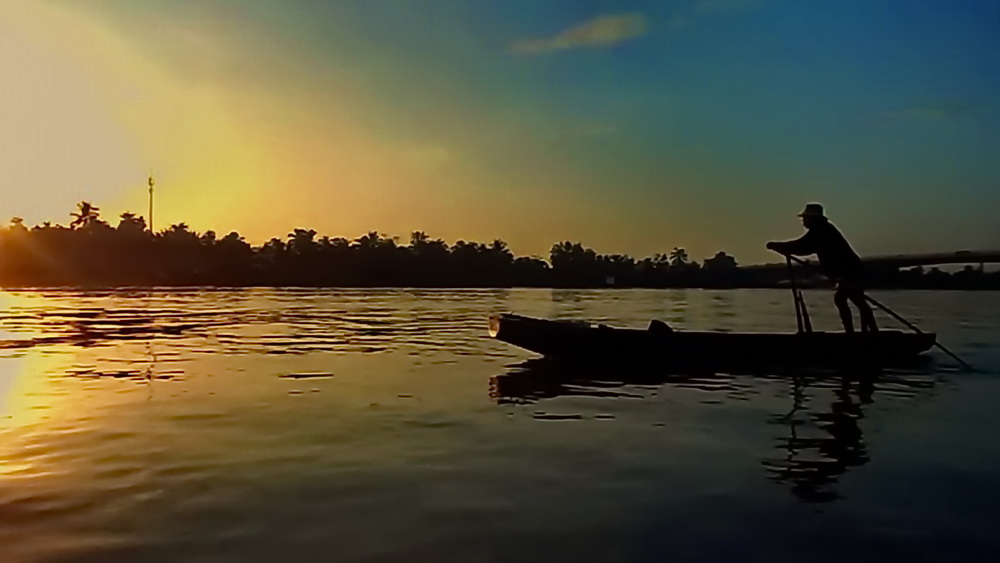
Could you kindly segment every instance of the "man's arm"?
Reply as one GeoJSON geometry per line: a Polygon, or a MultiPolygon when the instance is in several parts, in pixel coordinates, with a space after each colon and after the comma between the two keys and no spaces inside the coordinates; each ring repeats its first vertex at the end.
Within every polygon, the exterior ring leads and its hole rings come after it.
{"type": "Polygon", "coordinates": [[[812,231],[808,231],[801,237],[792,241],[780,242],[771,242],[767,243],[766,247],[782,254],[789,254],[802,256],[816,253],[815,242],[815,237],[812,231]]]}

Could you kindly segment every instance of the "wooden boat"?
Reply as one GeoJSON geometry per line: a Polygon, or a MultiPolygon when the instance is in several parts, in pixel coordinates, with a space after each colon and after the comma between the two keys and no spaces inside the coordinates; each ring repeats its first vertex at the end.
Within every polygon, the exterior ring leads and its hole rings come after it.
{"type": "Polygon", "coordinates": [[[653,321],[647,330],[610,327],[578,321],[555,321],[510,314],[490,317],[490,333],[494,338],[550,358],[586,361],[604,360],[613,361],[661,361],[721,363],[734,362],[768,364],[796,362],[832,364],[866,362],[889,363],[915,357],[935,345],[936,335],[931,333],[904,333],[897,331],[882,331],[874,333],[838,333],[816,332],[780,333],[741,333],[676,331],[659,321],[653,321]]]}

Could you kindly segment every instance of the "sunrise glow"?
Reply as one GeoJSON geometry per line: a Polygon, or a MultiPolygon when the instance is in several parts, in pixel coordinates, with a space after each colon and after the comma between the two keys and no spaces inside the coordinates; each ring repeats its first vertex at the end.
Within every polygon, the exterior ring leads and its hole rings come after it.
{"type": "Polygon", "coordinates": [[[237,231],[257,244],[301,226],[349,239],[374,230],[404,237],[418,229],[446,239],[507,240],[519,254],[543,254],[558,240],[580,240],[603,251],[646,255],[684,245],[698,258],[723,248],[751,261],[766,257],[760,242],[796,227],[794,213],[805,201],[822,200],[864,253],[882,253],[986,247],[1000,235],[986,210],[997,207],[997,113],[988,102],[1000,95],[998,41],[974,22],[990,18],[986,7],[937,13],[901,11],[898,21],[876,12],[771,2],[682,2],[671,8],[639,1],[605,10],[569,6],[562,12],[524,1],[490,7],[447,1],[431,8],[352,2],[297,6],[259,2],[96,2],[5,2],[0,10],[0,189],[6,215],[64,224],[77,201],[93,201],[107,218],[147,209],[146,177],[152,169],[158,178],[157,225],[187,222],[194,230],[237,231]],[[930,212],[949,225],[942,236],[919,227],[930,212]],[[796,32],[810,21],[817,32],[806,44],[796,32]],[[853,44],[842,34],[850,28],[860,38],[853,44]]]}

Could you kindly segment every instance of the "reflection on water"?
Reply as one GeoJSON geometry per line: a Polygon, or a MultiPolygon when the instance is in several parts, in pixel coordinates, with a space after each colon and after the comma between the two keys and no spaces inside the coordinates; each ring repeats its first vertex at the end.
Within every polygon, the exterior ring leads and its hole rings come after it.
{"type": "Polygon", "coordinates": [[[864,417],[864,406],[873,404],[876,394],[892,394],[892,400],[915,398],[922,392],[931,392],[936,382],[931,372],[924,373],[863,374],[859,377],[843,375],[830,384],[826,398],[821,402],[819,397],[808,397],[807,381],[801,377],[792,378],[792,410],[784,415],[772,417],[772,423],[787,427],[787,435],[778,438],[776,446],[784,455],[762,461],[772,479],[791,485],[792,493],[805,502],[823,502],[843,498],[836,488],[838,478],[852,468],[861,467],[870,461],[870,452],[865,442],[861,422],[864,417]]]}
{"type": "MultiPolygon", "coordinates": [[[[976,375],[949,373],[948,359],[935,356],[925,364],[873,374],[829,371],[748,373],[558,368],[487,336],[486,318],[502,311],[643,328],[654,317],[686,330],[787,331],[795,326],[783,291],[613,290],[247,290],[0,292],[0,561],[152,561],[417,560],[468,561],[845,560],[860,546],[879,554],[879,545],[908,546],[891,556],[947,555],[955,544],[971,546],[970,557],[994,551],[995,507],[985,501],[1000,495],[1000,445],[987,436],[1000,422],[994,399],[1000,394],[1000,302],[996,294],[895,292],[883,298],[903,315],[940,332],[947,344],[983,371],[976,375]]],[[[818,328],[839,326],[835,309],[816,307],[813,316],[818,328]]]]}
{"type": "MultiPolygon", "coordinates": [[[[862,406],[872,404],[877,394],[885,395],[887,400],[904,400],[932,390],[937,379],[933,363],[925,359],[915,363],[923,369],[907,371],[893,370],[848,371],[837,369],[780,371],[718,372],[706,367],[696,371],[669,371],[662,368],[569,365],[537,358],[512,366],[504,373],[490,379],[490,395],[501,404],[529,405],[558,397],[639,398],[664,387],[684,388],[736,397],[752,387],[754,378],[786,382],[790,389],[787,412],[772,413],[765,421],[785,431],[774,439],[779,454],[761,461],[771,479],[789,485],[794,495],[805,502],[825,502],[842,498],[836,489],[837,479],[849,469],[865,465],[871,460],[860,423],[864,415],[862,406]]],[[[534,417],[541,420],[580,419],[580,415],[555,415],[535,411],[534,417]]]]}
{"type": "Polygon", "coordinates": [[[870,459],[859,420],[863,415],[862,409],[853,397],[855,390],[860,401],[870,404],[874,386],[871,380],[863,379],[853,383],[845,376],[834,390],[834,399],[827,412],[819,409],[812,413],[805,406],[805,397],[802,380],[797,377],[794,382],[793,400],[794,404],[791,412],[774,420],[788,427],[788,436],[778,439],[778,448],[784,451],[784,457],[765,460],[764,464],[773,480],[790,484],[795,495],[807,502],[821,502],[842,498],[835,488],[838,477],[850,469],[865,465],[870,459]],[[810,424],[820,431],[820,435],[809,437],[800,436],[800,425],[810,424]]]}

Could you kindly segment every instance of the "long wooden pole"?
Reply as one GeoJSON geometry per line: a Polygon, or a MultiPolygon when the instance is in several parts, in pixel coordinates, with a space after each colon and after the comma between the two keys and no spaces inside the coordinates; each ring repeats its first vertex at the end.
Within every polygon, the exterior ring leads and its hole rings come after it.
{"type": "Polygon", "coordinates": [[[790,259],[787,262],[795,307],[798,332],[803,332],[812,333],[812,328],[811,322],[801,289],[797,286],[797,282],[790,259]]]}
{"type": "Polygon", "coordinates": [[[786,256],[786,260],[788,268],[794,307],[796,316],[797,330],[799,333],[803,333],[803,322],[801,312],[801,306],[798,295],[796,279],[794,273],[792,263],[790,257],[786,256]]]}
{"type": "MultiPolygon", "coordinates": [[[[886,306],[866,294],[866,300],[885,312],[918,334],[924,334],[919,328],[886,306]]],[[[963,368],[969,371],[975,371],[974,368],[954,353],[938,342],[935,337],[935,346],[957,361],[963,368]]]]}

